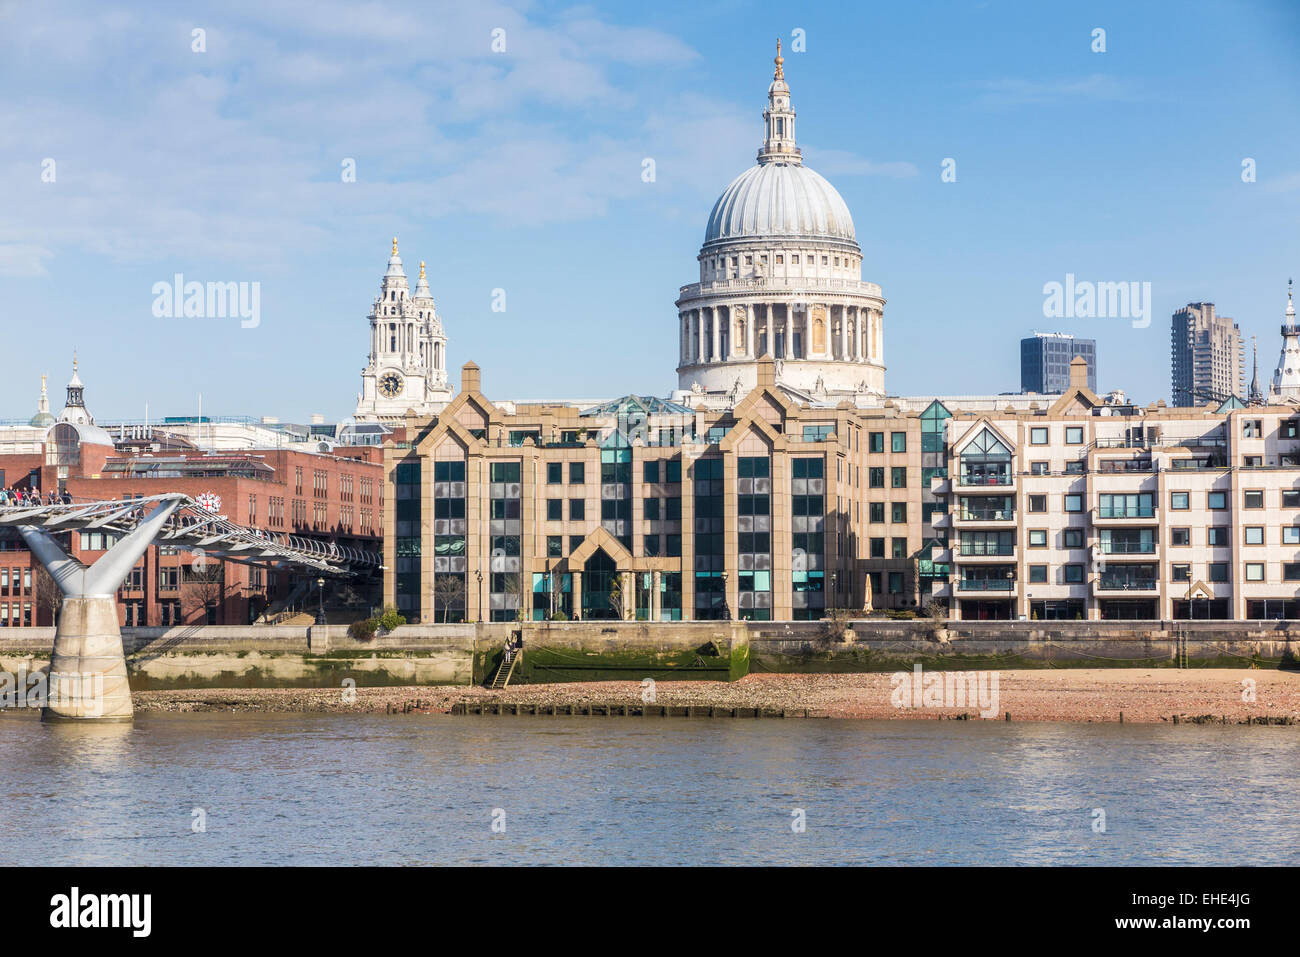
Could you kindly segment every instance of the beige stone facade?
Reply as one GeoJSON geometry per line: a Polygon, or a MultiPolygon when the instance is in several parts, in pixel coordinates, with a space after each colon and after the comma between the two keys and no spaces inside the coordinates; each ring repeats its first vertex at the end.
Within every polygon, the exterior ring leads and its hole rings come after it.
{"type": "Polygon", "coordinates": [[[1300,410],[1292,405],[1193,409],[1106,404],[1079,382],[1056,401],[1005,403],[899,400],[873,408],[800,402],[776,381],[774,362],[764,358],[756,387],[727,408],[696,409],[635,395],[598,406],[495,403],[482,392],[478,367],[465,366],[461,391],[437,418],[407,420],[408,441],[386,448],[385,467],[393,507],[385,510],[385,600],[419,621],[574,618],[782,620],[820,618],[833,609],[925,609],[937,601],[953,619],[1300,617],[1300,410]]]}

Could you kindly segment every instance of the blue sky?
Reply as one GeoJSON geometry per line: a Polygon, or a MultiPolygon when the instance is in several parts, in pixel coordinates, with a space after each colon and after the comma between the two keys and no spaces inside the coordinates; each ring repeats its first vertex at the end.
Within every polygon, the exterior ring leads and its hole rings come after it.
{"type": "Polygon", "coordinates": [[[341,418],[352,411],[368,344],[367,316],[395,234],[411,277],[423,258],[449,338],[450,367],[476,360],[489,396],[526,398],[664,394],[676,386],[676,290],[699,276],[696,257],[713,199],[754,160],[776,36],[786,38],[786,67],[807,163],[835,183],[853,212],[867,278],[885,290],[886,385],[892,394],[996,392],[1019,388],[1018,338],[1052,328],[1098,339],[1099,385],[1144,402],[1169,397],[1169,314],[1187,301],[1211,300],[1258,339],[1265,378],[1275,363],[1287,276],[1300,277],[1300,5],[1292,3],[842,3],[458,4],[300,0],[184,4],[0,3],[0,419],[31,415],[42,372],[50,372],[56,410],[76,347],[92,413],[104,419],[194,412],[201,392],[206,413],[341,418]],[[1144,330],[1123,319],[1045,320],[1042,286],[1070,273],[1083,280],[1152,282],[1154,321],[1144,330]],[[261,283],[261,321],[154,318],[152,285],[181,272],[188,280],[261,283]],[[941,182],[941,162],[956,159],[957,182],[941,182]],[[355,159],[357,182],[342,183],[341,162],[355,159]],[[491,52],[493,29],[505,29],[506,53],[491,52]],[[1255,160],[1257,181],[1242,183],[1242,159],[1255,160]],[[1095,27],[1106,30],[1106,53],[1091,51],[1095,27]],[[206,52],[192,52],[193,29],[206,30],[206,52]],[[656,181],[642,182],[643,158],[655,159],[656,181]],[[806,53],[788,49],[795,29],[806,36],[806,53]],[[41,182],[44,159],[55,159],[55,182],[41,182]],[[506,312],[490,309],[496,288],[506,290],[506,312]]]}

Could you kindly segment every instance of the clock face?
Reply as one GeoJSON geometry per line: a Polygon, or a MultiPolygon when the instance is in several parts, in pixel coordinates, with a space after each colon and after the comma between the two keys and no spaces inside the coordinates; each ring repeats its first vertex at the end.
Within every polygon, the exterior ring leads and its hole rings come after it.
{"type": "Polygon", "coordinates": [[[381,376],[378,382],[378,387],[381,394],[387,398],[394,398],[401,394],[403,387],[403,382],[402,378],[398,373],[390,371],[381,376]]]}

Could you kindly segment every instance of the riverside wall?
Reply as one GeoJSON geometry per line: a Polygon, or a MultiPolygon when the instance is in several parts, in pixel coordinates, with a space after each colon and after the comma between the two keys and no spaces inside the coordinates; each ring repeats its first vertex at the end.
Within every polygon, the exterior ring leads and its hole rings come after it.
{"type": "MultiPolygon", "coordinates": [[[[548,622],[411,625],[362,643],[349,637],[345,626],[195,626],[121,629],[131,686],[135,691],[216,687],[342,687],[349,679],[358,686],[467,685],[489,681],[500,663],[505,640],[517,632],[525,650],[511,678],[512,684],[608,680],[736,680],[750,673],[842,673],[909,669],[916,664],[936,670],[1131,667],[1276,667],[1289,665],[1300,652],[1300,622],[1187,621],[942,622],[872,619],[846,621],[788,622],[548,622]]],[[[0,631],[0,671],[29,673],[47,666],[54,637],[54,628],[7,628],[0,631]]]]}

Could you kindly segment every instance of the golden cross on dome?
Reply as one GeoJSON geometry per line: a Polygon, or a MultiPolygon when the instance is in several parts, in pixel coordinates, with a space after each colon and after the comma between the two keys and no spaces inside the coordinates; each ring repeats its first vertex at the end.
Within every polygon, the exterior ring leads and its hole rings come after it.
{"type": "Polygon", "coordinates": [[[420,269],[419,278],[421,279],[425,279],[425,262],[421,261],[419,265],[420,269]]]}
{"type": "Polygon", "coordinates": [[[783,58],[781,55],[781,41],[779,37],[777,40],[777,54],[774,61],[776,67],[774,77],[776,79],[783,79],[783,58]]]}
{"type": "Polygon", "coordinates": [[[393,237],[392,242],[392,255],[395,256],[398,254],[397,237],[393,237]]]}

